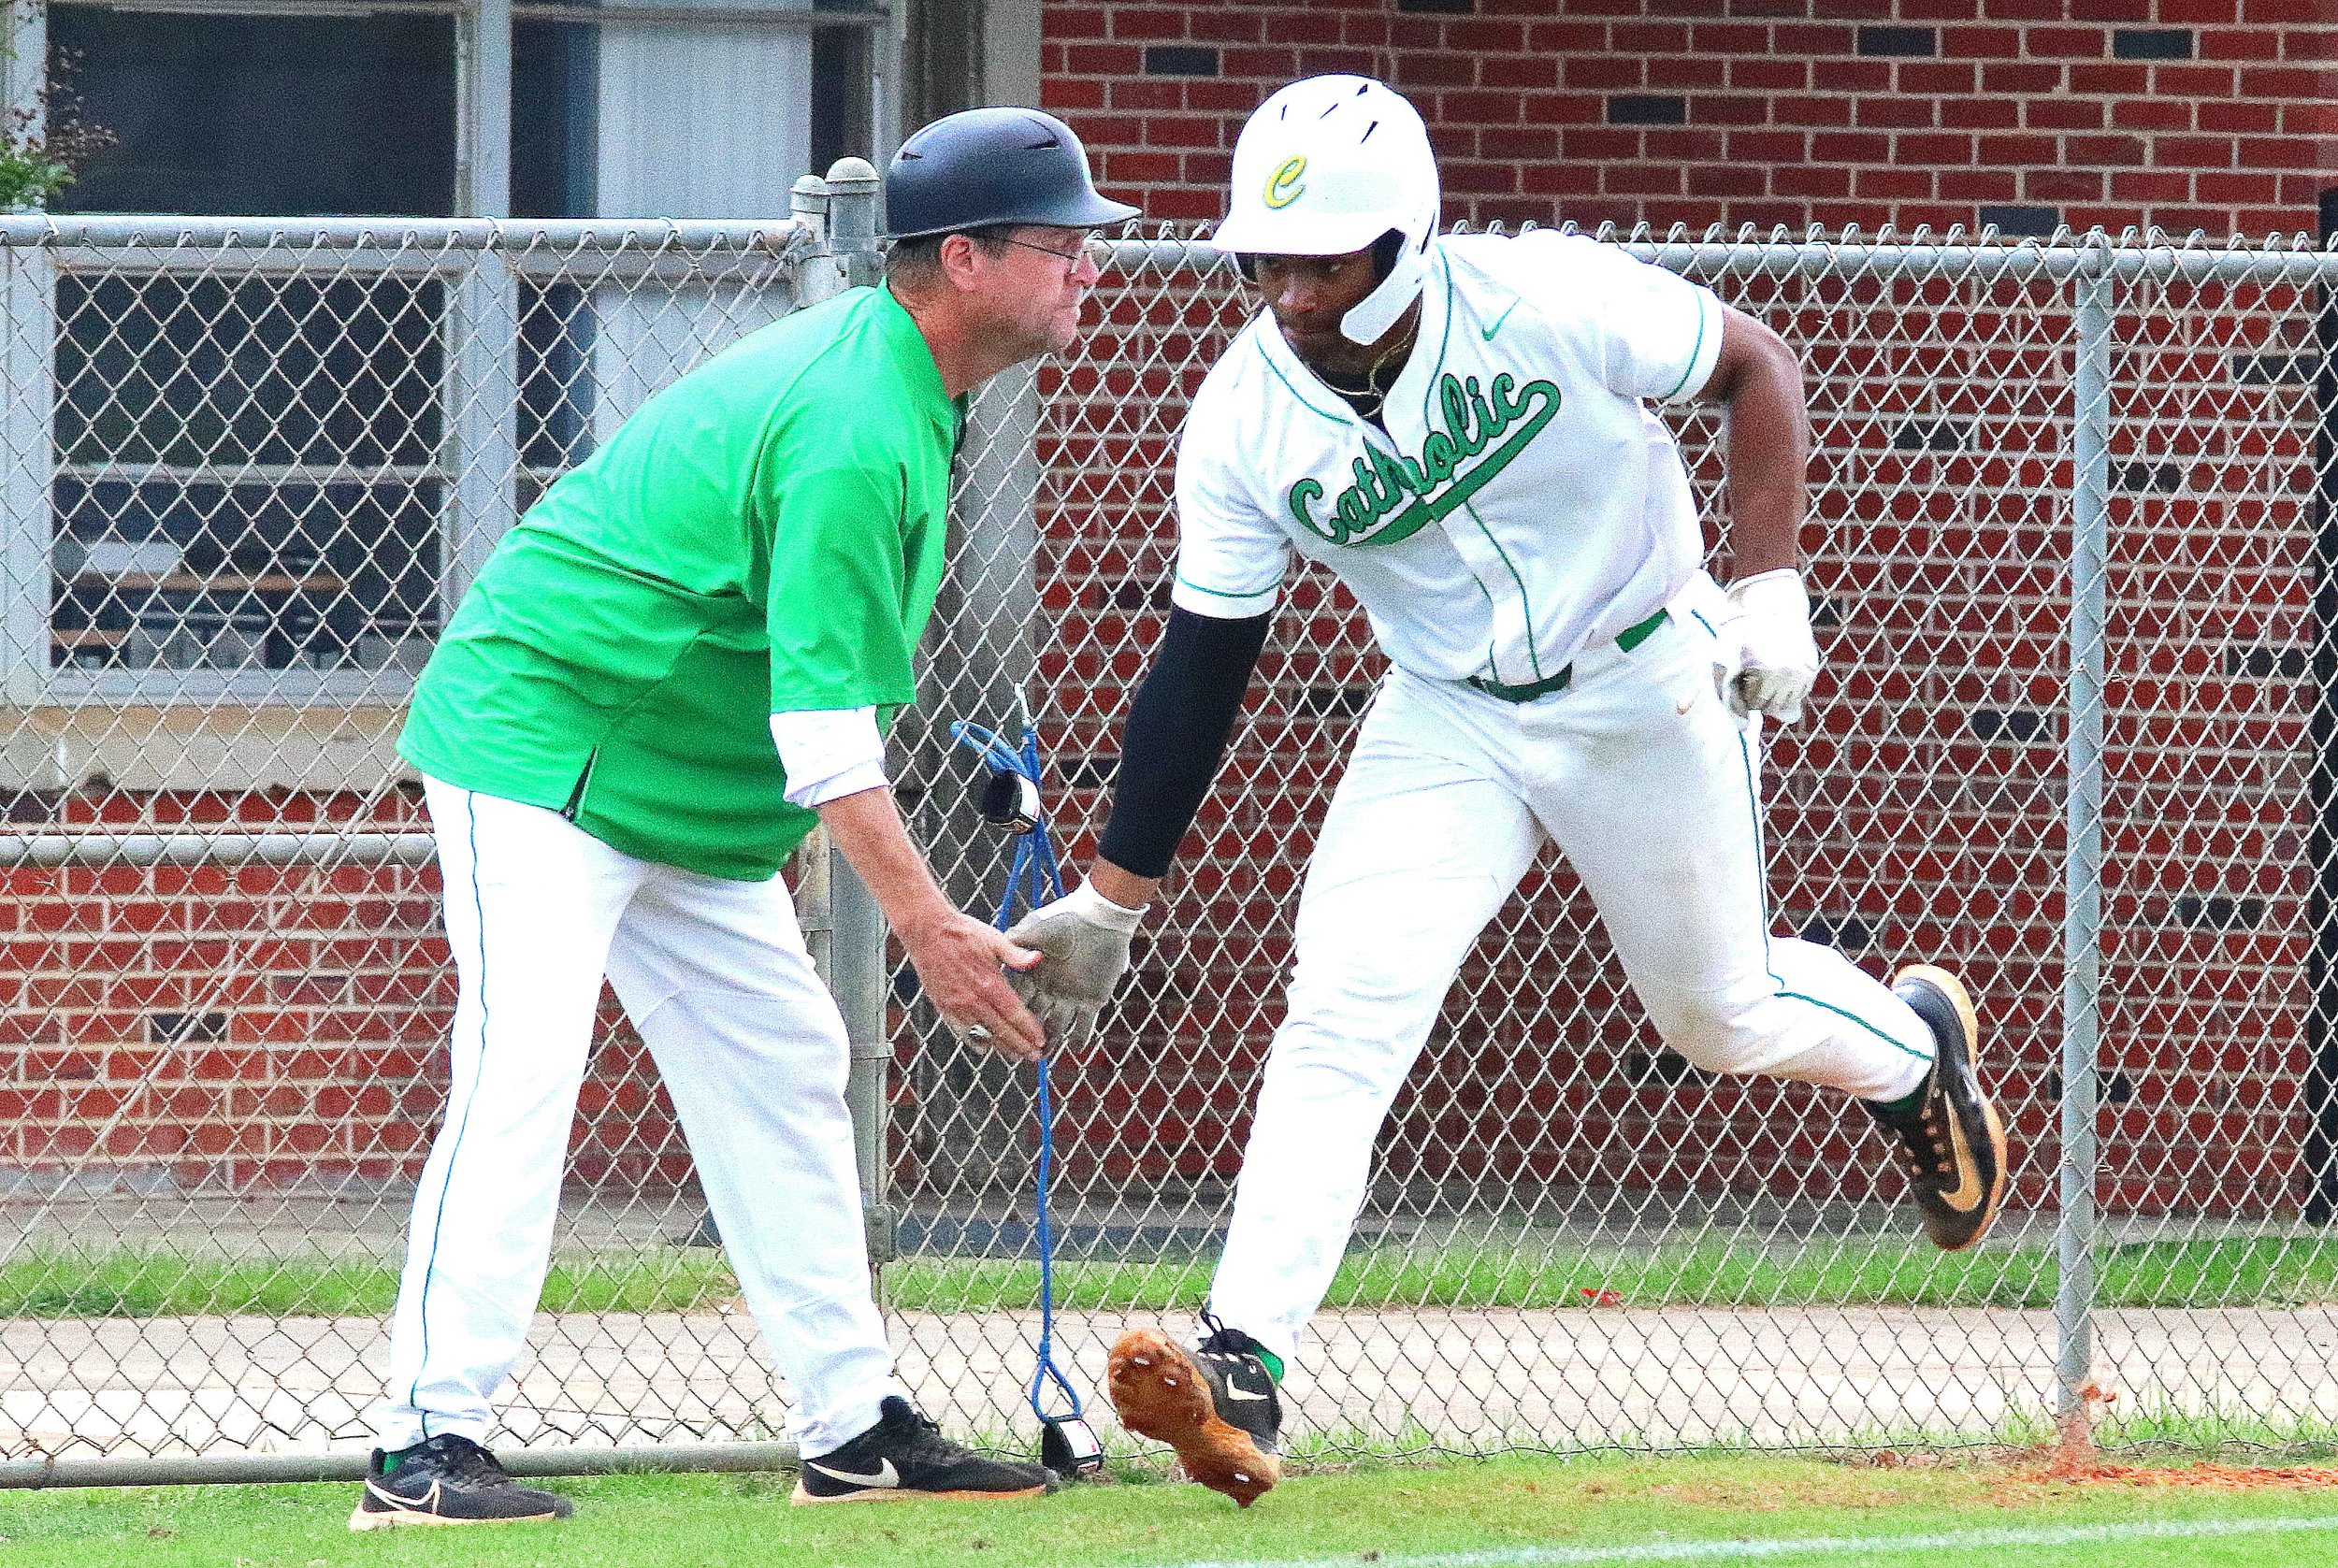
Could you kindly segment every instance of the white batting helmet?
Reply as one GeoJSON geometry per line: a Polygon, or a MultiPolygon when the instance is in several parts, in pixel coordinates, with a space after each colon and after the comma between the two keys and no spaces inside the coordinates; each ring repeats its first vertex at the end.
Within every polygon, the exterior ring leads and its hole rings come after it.
{"type": "Polygon", "coordinates": [[[1392,269],[1377,289],[1348,312],[1340,324],[1343,336],[1358,343],[1372,343],[1389,330],[1423,288],[1427,247],[1441,216],[1438,176],[1422,121],[1407,100],[1375,79],[1350,75],[1329,75],[1299,80],[1277,92],[1252,114],[1239,136],[1234,156],[1229,213],[1212,238],[1216,249],[1242,254],[1339,255],[1365,249],[1392,231],[1403,237],[1392,269]]]}

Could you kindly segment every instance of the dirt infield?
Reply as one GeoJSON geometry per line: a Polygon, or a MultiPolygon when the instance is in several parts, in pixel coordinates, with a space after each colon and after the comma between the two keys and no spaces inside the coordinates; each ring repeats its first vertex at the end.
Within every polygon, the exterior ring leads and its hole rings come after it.
{"type": "Polygon", "coordinates": [[[2120,1483],[2148,1487],[2240,1491],[2277,1489],[2312,1489],[2338,1488],[2338,1468],[2239,1466],[2211,1461],[2200,1461],[2184,1466],[2141,1467],[2099,1463],[2075,1471],[2055,1469],[2035,1473],[2035,1478],[2059,1482],[2120,1483]]]}

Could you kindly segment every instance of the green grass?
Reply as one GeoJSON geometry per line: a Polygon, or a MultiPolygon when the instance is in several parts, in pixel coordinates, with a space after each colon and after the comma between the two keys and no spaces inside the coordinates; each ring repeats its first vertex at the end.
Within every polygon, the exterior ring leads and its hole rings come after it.
{"type": "MultiPolygon", "coordinates": [[[[2309,1415],[2273,1416],[2244,1410],[2205,1411],[2174,1407],[2153,1398],[2148,1390],[2136,1390],[2104,1411],[2096,1429],[2101,1441],[2129,1452],[2223,1456],[2241,1463],[2294,1463],[2324,1466],[2338,1463],[2338,1426],[2326,1417],[2309,1415]]],[[[2038,1429],[2016,1441],[2041,1443],[2050,1440],[2049,1423],[2041,1419],[2038,1429]]],[[[2338,1563],[2338,1547],[2333,1548],[2330,1561],[2338,1563]]]]}
{"type": "MultiPolygon", "coordinates": [[[[1636,1250],[1593,1247],[1534,1235],[1499,1244],[1462,1244],[1422,1253],[1359,1247],[1344,1262],[1327,1298],[1333,1306],[1558,1308],[1609,1305],[1873,1305],[2042,1308],[2052,1304],[2057,1271],[2051,1251],[2036,1247],[1945,1256],[1900,1238],[1828,1240],[1766,1251],[1717,1236],[1636,1250]]],[[[211,1314],[379,1316],[389,1312],[397,1291],[395,1268],[370,1262],[209,1260],[150,1252],[48,1250],[21,1254],[0,1266],[0,1317],[137,1317],[211,1314]]],[[[2113,1307],[2286,1306],[2338,1302],[2338,1243],[2279,1237],[2141,1244],[2105,1250],[2100,1257],[2100,1304],[2113,1307]]],[[[546,1310],[602,1313],[702,1310],[737,1293],[718,1253],[672,1249],[555,1264],[542,1301],[546,1310]]],[[[885,1298],[899,1310],[978,1313],[1036,1306],[1037,1265],[1013,1259],[914,1257],[886,1268],[885,1298]]],[[[1064,1261],[1056,1270],[1059,1303],[1071,1308],[1179,1309],[1202,1304],[1214,1259],[1187,1257],[1152,1261],[1064,1261]]]]}
{"type": "MultiPolygon", "coordinates": [[[[1606,1295],[1624,1306],[1809,1304],[2047,1308],[2059,1276],[2053,1252],[2040,1247],[1949,1255],[1897,1239],[1815,1242],[1793,1250],[1763,1251],[1716,1238],[1635,1250],[1556,1244],[1538,1239],[1508,1245],[1460,1245],[1415,1255],[1393,1248],[1352,1250],[1339,1269],[1326,1299],[1332,1305],[1537,1308],[1585,1307],[1606,1295]]],[[[2100,1302],[2104,1306],[2294,1305],[2338,1301],[2338,1244],[2315,1238],[2256,1238],[2222,1241],[2151,1244],[2105,1250],[2099,1258],[2100,1302]]],[[[887,1301],[902,1310],[984,1311],[1037,1305],[1038,1267],[1018,1259],[914,1259],[887,1269],[887,1301]]],[[[1055,1269],[1058,1301],[1072,1307],[1191,1308],[1204,1302],[1213,1259],[1143,1262],[1068,1262],[1055,1269]]]]}
{"type": "MultiPolygon", "coordinates": [[[[0,1317],[146,1317],[244,1313],[270,1316],[388,1316],[394,1305],[398,1283],[397,1269],[369,1261],[339,1262],[306,1259],[225,1260],[136,1251],[113,1251],[93,1256],[67,1251],[45,1251],[17,1256],[0,1268],[0,1317]]],[[[736,1283],[716,1252],[680,1250],[552,1265],[541,1302],[546,1311],[608,1312],[686,1311],[709,1306],[737,1294],[736,1283]]]]}
{"type": "Polygon", "coordinates": [[[1294,1477],[1247,1513],[1199,1489],[1121,1476],[1046,1500],[989,1506],[922,1502],[824,1509],[788,1507],[789,1476],[614,1476],[552,1484],[575,1498],[579,1517],[566,1523],[351,1536],[343,1526],[355,1491],[349,1486],[187,1489],[0,1494],[0,1568],[1148,1568],[1168,1563],[1342,1561],[1413,1568],[1428,1554],[1483,1554],[1475,1562],[1597,1561],[1596,1549],[1668,1549],[1675,1561],[1744,1561],[1747,1543],[1835,1541],[1828,1552],[1776,1547],[1754,1560],[1780,1568],[1842,1562],[1923,1568],[2292,1568],[2338,1556],[2338,1530],[2266,1531],[2273,1521],[2338,1521],[2338,1492],[2283,1490],[2232,1495],[2120,1485],[2081,1487],[2028,1480],[1999,1465],[1883,1470],[1791,1459],[1708,1457],[1655,1460],[1516,1459],[1437,1467],[1370,1467],[1294,1477]],[[1976,1532],[2196,1530],[2202,1522],[2229,1533],[2022,1546],[1954,1539],[1976,1532]],[[1845,1537],[1878,1543],[1933,1535],[1953,1539],[1932,1547],[1843,1546],[1845,1537]]]}

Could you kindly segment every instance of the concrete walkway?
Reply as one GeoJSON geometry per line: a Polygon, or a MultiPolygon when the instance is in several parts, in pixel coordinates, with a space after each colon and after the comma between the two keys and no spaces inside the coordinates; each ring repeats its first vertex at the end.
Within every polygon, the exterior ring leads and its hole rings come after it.
{"type": "MultiPolygon", "coordinates": [[[[1494,1448],[1509,1445],[1674,1446],[1710,1443],[1822,1446],[1991,1439],[2013,1422],[2042,1421],[2053,1395],[2054,1325],[2048,1312],[1909,1309],[1592,1309],[1351,1312],[1322,1318],[1316,1355],[1292,1377],[1300,1427],[1346,1445],[1494,1448]]],[[[386,1359],[386,1324],[374,1318],[22,1319],[0,1323],[0,1458],[365,1446],[364,1415],[386,1359]]],[[[603,1445],[767,1439],[777,1435],[786,1395],[758,1354],[751,1322],[739,1312],[541,1316],[504,1406],[511,1442],[603,1445]]],[[[2338,1307],[2281,1310],[2107,1310],[2097,1316],[2098,1360],[2124,1412],[2214,1415],[2264,1428],[2338,1421],[2338,1307]]],[[[951,1431],[1028,1441],[1033,1428],[1021,1393],[1031,1374],[1035,1314],[897,1315],[893,1325],[902,1373],[924,1407],[951,1431]]],[[[1059,1334],[1078,1383],[1094,1388],[1112,1336],[1148,1316],[1080,1312],[1059,1316],[1059,1334]]]]}

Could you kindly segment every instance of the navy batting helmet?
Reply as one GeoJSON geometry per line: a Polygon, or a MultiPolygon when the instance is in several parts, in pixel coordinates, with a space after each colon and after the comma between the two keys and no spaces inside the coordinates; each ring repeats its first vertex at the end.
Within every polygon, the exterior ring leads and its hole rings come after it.
{"type": "Polygon", "coordinates": [[[1000,224],[1025,223],[1075,228],[1098,227],[1137,216],[1139,209],[1101,197],[1092,186],[1083,146],[1070,127],[1051,115],[1027,108],[1000,107],[971,109],[937,120],[908,137],[892,159],[884,180],[888,239],[911,239],[1000,224]]]}

